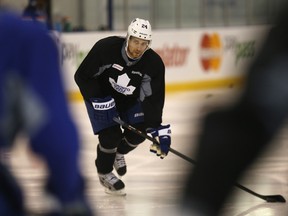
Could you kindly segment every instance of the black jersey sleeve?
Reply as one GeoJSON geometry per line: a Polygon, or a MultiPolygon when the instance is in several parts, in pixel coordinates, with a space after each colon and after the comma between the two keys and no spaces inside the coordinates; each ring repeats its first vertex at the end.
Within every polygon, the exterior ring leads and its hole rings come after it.
{"type": "Polygon", "coordinates": [[[150,77],[151,94],[150,96],[146,96],[142,103],[142,105],[144,112],[146,127],[151,127],[156,128],[160,126],[162,122],[162,117],[165,98],[165,67],[163,62],[159,55],[155,53],[155,52],[151,50],[153,53],[153,58],[151,58],[149,65],[149,69],[146,75],[150,77]]]}
{"type": "Polygon", "coordinates": [[[95,76],[100,69],[102,63],[101,62],[101,52],[102,48],[101,40],[97,42],[95,44],[84,59],[78,68],[74,76],[75,81],[79,88],[81,93],[85,100],[93,97],[103,97],[99,83],[99,81],[95,76]]]}

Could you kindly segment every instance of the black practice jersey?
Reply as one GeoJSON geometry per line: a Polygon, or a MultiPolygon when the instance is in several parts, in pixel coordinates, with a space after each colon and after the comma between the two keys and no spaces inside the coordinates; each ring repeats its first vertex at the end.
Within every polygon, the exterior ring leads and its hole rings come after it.
{"type": "Polygon", "coordinates": [[[149,48],[140,59],[132,60],[127,57],[125,50],[126,43],[125,38],[115,36],[111,36],[100,40],[94,45],[79,67],[75,74],[75,80],[85,100],[89,100],[91,98],[99,98],[107,96],[112,96],[116,102],[116,106],[119,111],[123,111],[134,105],[137,101],[141,101],[147,126],[148,127],[158,127],[162,122],[162,113],[164,104],[165,92],[165,67],[161,58],[156,52],[149,48]]]}

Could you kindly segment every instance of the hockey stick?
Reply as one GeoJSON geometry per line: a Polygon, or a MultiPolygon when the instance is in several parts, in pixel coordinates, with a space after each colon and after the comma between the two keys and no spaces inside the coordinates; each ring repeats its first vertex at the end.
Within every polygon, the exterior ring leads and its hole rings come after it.
{"type": "MultiPolygon", "coordinates": [[[[281,195],[262,195],[255,192],[237,183],[234,184],[234,185],[239,188],[257,197],[266,201],[267,202],[282,202],[282,203],[286,202],[285,198],[281,195]]],[[[133,132],[154,143],[159,145],[159,143],[157,140],[143,132],[135,128],[118,118],[114,117],[113,120],[123,127],[128,129],[133,132]]],[[[169,150],[171,152],[185,160],[195,165],[196,165],[196,161],[181,153],[177,151],[170,147],[169,150]]]]}

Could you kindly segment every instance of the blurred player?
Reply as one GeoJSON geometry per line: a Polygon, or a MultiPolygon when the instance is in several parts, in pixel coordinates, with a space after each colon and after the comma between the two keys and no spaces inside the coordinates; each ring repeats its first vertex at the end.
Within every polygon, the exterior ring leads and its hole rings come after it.
{"type": "MultiPolygon", "coordinates": [[[[51,215],[63,215],[68,216],[93,215],[87,203],[85,196],[85,184],[78,165],[79,146],[78,135],[74,124],[69,113],[62,83],[58,59],[59,61],[58,51],[56,45],[45,29],[31,22],[24,21],[20,18],[6,12],[0,12],[0,148],[11,148],[16,136],[20,133],[24,133],[29,139],[29,143],[32,151],[43,159],[46,164],[48,172],[45,191],[56,199],[59,205],[57,209],[51,209],[51,215]]],[[[21,188],[7,167],[2,162],[2,157],[0,163],[0,215],[19,216],[26,215],[23,194],[21,188]]]]}
{"type": "Polygon", "coordinates": [[[200,136],[199,141],[196,167],[191,168],[191,174],[187,181],[182,202],[186,210],[187,215],[208,216],[214,216],[219,215],[227,197],[229,196],[233,188],[234,184],[242,175],[249,165],[253,163],[257,157],[273,139],[287,118],[288,112],[288,39],[288,6],[287,3],[278,20],[267,36],[266,40],[260,54],[250,68],[244,93],[238,102],[233,106],[221,111],[216,111],[207,115],[205,119],[202,132],[200,136]]]}
{"type": "Polygon", "coordinates": [[[143,131],[149,128],[149,132],[160,140],[161,148],[156,148],[153,144],[150,151],[157,152],[157,155],[163,158],[167,155],[170,144],[170,125],[161,125],[162,121],[162,114],[165,97],[165,67],[163,62],[159,55],[150,48],[152,40],[152,32],[150,23],[146,20],[135,18],[129,26],[126,38],[122,37],[113,36],[102,39],[97,42],[90,51],[76,72],[75,79],[83,96],[95,136],[97,134],[99,139],[99,143],[97,147],[97,157],[95,162],[100,181],[103,186],[107,188],[106,192],[121,195],[126,194],[123,190],[125,186],[123,182],[112,172],[114,167],[119,176],[125,175],[127,167],[125,162],[124,155],[136,148],[144,139],[128,130],[122,131],[119,125],[113,121],[113,117],[118,117],[130,124],[143,131]]]}

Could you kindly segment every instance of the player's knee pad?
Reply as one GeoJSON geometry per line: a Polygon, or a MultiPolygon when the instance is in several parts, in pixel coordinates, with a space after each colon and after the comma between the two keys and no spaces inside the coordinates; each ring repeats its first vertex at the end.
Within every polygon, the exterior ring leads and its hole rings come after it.
{"type": "Polygon", "coordinates": [[[121,128],[117,125],[118,126],[113,126],[102,130],[100,131],[99,132],[98,138],[101,145],[104,149],[112,149],[117,148],[123,137],[121,128]]]}
{"type": "Polygon", "coordinates": [[[126,138],[122,139],[122,140],[119,146],[118,147],[117,152],[121,154],[126,154],[131,151],[135,149],[138,145],[139,144],[133,144],[129,142],[128,142],[126,138]]]}

